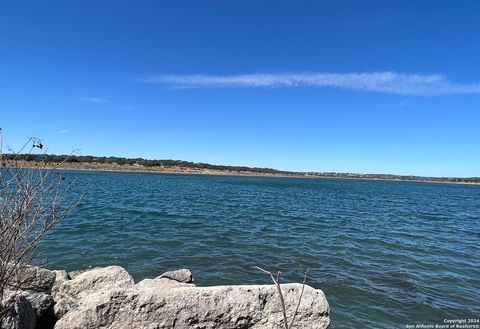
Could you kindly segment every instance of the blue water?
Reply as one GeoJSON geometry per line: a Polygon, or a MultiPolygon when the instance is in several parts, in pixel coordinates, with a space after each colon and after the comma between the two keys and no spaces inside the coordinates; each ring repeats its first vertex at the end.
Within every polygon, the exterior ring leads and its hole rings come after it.
{"type": "Polygon", "coordinates": [[[306,268],[310,268],[308,284],[324,290],[331,306],[332,328],[405,328],[406,324],[429,323],[443,323],[443,319],[480,317],[480,186],[425,183],[354,180],[215,176],[194,175],[69,171],[66,177],[78,176],[91,181],[88,191],[78,208],[44,240],[39,251],[39,259],[47,259],[50,267],[70,270],[115,264],[123,266],[138,280],[159,275],[163,271],[185,267],[191,269],[198,285],[270,283],[269,278],[250,267],[256,265],[273,271],[281,270],[284,281],[301,281],[306,268]]]}

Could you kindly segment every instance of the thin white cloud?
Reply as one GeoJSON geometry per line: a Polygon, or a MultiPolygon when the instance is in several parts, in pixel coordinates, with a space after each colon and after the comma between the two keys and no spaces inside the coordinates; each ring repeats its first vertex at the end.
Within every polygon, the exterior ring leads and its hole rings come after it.
{"type": "Polygon", "coordinates": [[[475,94],[480,93],[480,83],[458,83],[451,81],[442,75],[430,75],[387,72],[374,72],[372,73],[298,73],[264,74],[216,75],[155,75],[142,80],[141,82],[162,84],[178,88],[239,88],[243,87],[262,88],[327,87],[360,91],[376,92],[405,95],[435,96],[457,94],[475,94]]]}
{"type": "Polygon", "coordinates": [[[58,131],[57,130],[56,134],[64,134],[69,132],[71,130],[69,129],[62,129],[58,131]]]}
{"type": "Polygon", "coordinates": [[[86,98],[81,98],[81,101],[97,104],[102,104],[109,103],[109,100],[104,98],[94,97],[84,97],[86,98]]]}

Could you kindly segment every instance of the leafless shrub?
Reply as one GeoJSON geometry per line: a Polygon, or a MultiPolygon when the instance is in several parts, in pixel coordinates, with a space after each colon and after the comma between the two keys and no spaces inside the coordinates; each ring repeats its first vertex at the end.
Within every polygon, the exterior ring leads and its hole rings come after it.
{"type": "MultiPolygon", "coordinates": [[[[17,152],[9,149],[9,153],[14,156],[7,163],[3,154],[3,137],[0,129],[0,302],[4,298],[6,290],[15,291],[22,289],[29,279],[24,270],[31,261],[38,244],[54,225],[63,220],[81,200],[86,189],[87,182],[81,182],[77,179],[69,180],[57,169],[61,164],[54,167],[47,167],[47,163],[42,163],[34,168],[30,168],[27,161],[29,156],[34,152],[43,151],[44,147],[42,141],[36,138],[30,138],[24,146],[17,152]]],[[[0,319],[9,310],[3,309],[0,303],[0,319]]]]}
{"type": "Polygon", "coordinates": [[[272,273],[257,266],[251,267],[261,271],[264,273],[268,274],[271,278],[277,289],[279,295],[282,311],[285,329],[292,329],[300,306],[304,291],[305,285],[306,280],[309,269],[305,270],[301,293],[298,300],[297,305],[291,320],[289,324],[288,317],[283,294],[281,289],[280,282],[280,276],[282,272],[278,271],[276,277],[272,273]]]}

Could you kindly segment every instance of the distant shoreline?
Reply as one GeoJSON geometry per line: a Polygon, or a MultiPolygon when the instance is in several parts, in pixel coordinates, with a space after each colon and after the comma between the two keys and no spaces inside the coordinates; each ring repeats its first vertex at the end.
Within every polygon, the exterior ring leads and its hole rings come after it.
{"type": "MultiPolygon", "coordinates": [[[[53,162],[31,161],[22,161],[22,166],[30,168],[39,168],[44,167],[65,170],[84,170],[95,171],[118,172],[153,173],[176,174],[192,174],[207,175],[230,176],[272,177],[285,178],[312,178],[335,179],[373,180],[388,181],[412,182],[443,183],[473,185],[480,185],[480,178],[447,178],[380,174],[333,173],[293,172],[280,171],[266,168],[269,172],[261,172],[262,168],[251,168],[257,170],[235,170],[233,166],[231,170],[222,169],[202,168],[175,166],[156,166],[148,167],[143,165],[135,164],[100,163],[96,162],[53,162]]],[[[10,167],[14,167],[14,163],[7,161],[6,165],[10,167]]],[[[214,164],[209,166],[215,167],[214,164]]]]}
{"type": "Polygon", "coordinates": [[[281,174],[263,174],[252,172],[211,172],[189,171],[156,170],[144,169],[111,169],[79,168],[57,167],[61,170],[74,170],[87,171],[108,172],[131,173],[177,174],[209,175],[216,176],[228,176],[251,177],[261,177],[284,178],[320,179],[356,180],[377,181],[408,182],[451,184],[470,185],[479,186],[480,182],[446,181],[423,180],[405,179],[370,178],[358,177],[338,177],[322,176],[320,175],[316,176],[310,175],[310,176],[298,174],[289,175],[281,174]]]}

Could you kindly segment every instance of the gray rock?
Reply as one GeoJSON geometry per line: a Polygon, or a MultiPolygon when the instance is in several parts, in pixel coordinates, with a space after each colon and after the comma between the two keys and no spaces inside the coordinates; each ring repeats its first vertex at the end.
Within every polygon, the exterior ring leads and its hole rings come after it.
{"type": "Polygon", "coordinates": [[[134,285],[134,280],[130,274],[126,270],[119,266],[108,266],[110,267],[99,268],[95,268],[77,275],[73,279],[64,281],[62,283],[58,288],[58,294],[62,297],[69,297],[75,299],[79,299],[82,295],[86,295],[101,291],[109,290],[115,288],[126,287],[130,287],[134,285]]]}
{"type": "Polygon", "coordinates": [[[39,293],[21,292],[19,296],[23,296],[29,301],[35,312],[36,318],[37,320],[41,318],[53,307],[54,303],[54,299],[50,295],[43,293],[39,293]]]}
{"type": "Polygon", "coordinates": [[[180,282],[188,283],[192,283],[193,281],[193,276],[189,269],[181,269],[180,270],[170,271],[164,273],[157,278],[166,278],[180,282]]]}
{"type": "Polygon", "coordinates": [[[67,271],[63,270],[55,270],[56,277],[55,282],[52,288],[52,296],[55,301],[53,309],[53,315],[54,319],[58,319],[64,315],[69,310],[76,305],[75,301],[71,300],[68,297],[63,299],[60,293],[60,287],[67,281],[71,279],[67,271]]]}
{"type": "MultiPolygon", "coordinates": [[[[201,287],[165,284],[165,279],[161,278],[140,283],[130,288],[123,288],[100,292],[94,295],[84,296],[79,305],[73,309],[57,322],[55,329],[93,329],[97,328],[108,329],[133,328],[202,328],[206,329],[217,328],[248,328],[261,329],[282,328],[283,318],[278,294],[275,285],[257,285],[201,287]]],[[[311,328],[320,329],[327,328],[330,322],[328,303],[322,291],[305,285],[305,290],[295,323],[296,328],[311,328]]],[[[293,316],[302,288],[302,284],[283,284],[282,288],[289,320],[293,316]]]]}
{"type": "Polygon", "coordinates": [[[56,273],[55,274],[55,279],[54,284],[53,284],[51,293],[54,298],[58,292],[61,285],[66,281],[70,280],[70,278],[66,270],[53,270],[52,272],[56,273]]]}
{"type": "Polygon", "coordinates": [[[67,274],[70,279],[73,279],[79,275],[92,269],[83,269],[81,270],[77,270],[68,272],[67,274]]]}
{"type": "Polygon", "coordinates": [[[136,284],[135,287],[138,289],[152,289],[167,288],[188,287],[194,287],[195,285],[191,283],[186,283],[180,282],[166,278],[158,277],[159,278],[151,279],[145,279],[136,284]]]}
{"type": "Polygon", "coordinates": [[[76,307],[79,304],[74,300],[66,298],[62,298],[62,299],[57,300],[54,305],[54,316],[56,319],[60,319],[62,317],[70,310],[76,307]]]}
{"type": "Polygon", "coordinates": [[[4,299],[0,303],[3,308],[7,309],[5,316],[0,320],[0,328],[5,329],[34,329],[36,320],[35,312],[32,306],[25,296],[20,295],[18,292],[6,292],[4,299]]]}
{"type": "Polygon", "coordinates": [[[34,266],[26,265],[20,267],[17,272],[15,276],[9,281],[9,287],[13,290],[25,290],[35,292],[42,292],[48,294],[50,294],[55,281],[56,274],[52,271],[34,266]]]}
{"type": "Polygon", "coordinates": [[[96,268],[80,273],[72,279],[63,281],[58,287],[55,292],[55,301],[56,303],[54,309],[55,315],[58,319],[71,309],[77,306],[84,298],[96,293],[104,291],[109,291],[118,288],[126,288],[134,286],[134,281],[130,274],[124,269],[118,266],[110,266],[103,268],[96,268]]]}

